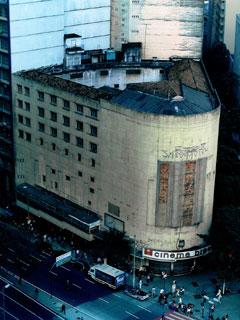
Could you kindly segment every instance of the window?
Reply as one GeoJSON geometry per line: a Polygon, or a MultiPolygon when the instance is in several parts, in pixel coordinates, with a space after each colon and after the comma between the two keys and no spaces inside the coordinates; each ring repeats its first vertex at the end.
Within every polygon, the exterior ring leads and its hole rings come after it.
{"type": "Polygon", "coordinates": [[[70,125],[70,118],[66,116],[63,116],[63,125],[69,127],[70,125]]]}
{"type": "Polygon", "coordinates": [[[112,203],[108,202],[108,212],[118,217],[120,216],[120,207],[115,205],[112,203]]]}
{"type": "Polygon", "coordinates": [[[91,206],[91,201],[88,201],[88,205],[91,206]]]}
{"type": "Polygon", "coordinates": [[[114,88],[118,89],[119,88],[119,84],[114,84],[114,88]]]}
{"type": "Polygon", "coordinates": [[[51,169],[51,173],[54,174],[56,174],[56,170],[55,169],[51,169]]]}
{"type": "Polygon", "coordinates": [[[22,94],[22,85],[19,85],[18,83],[17,88],[17,92],[20,94],[22,94]]]}
{"type": "Polygon", "coordinates": [[[81,161],[82,159],[82,157],[80,153],[78,153],[78,161],[81,161]]]}
{"type": "Polygon", "coordinates": [[[44,124],[39,122],[38,125],[39,131],[41,132],[45,132],[45,125],[44,124]]]}
{"type": "Polygon", "coordinates": [[[52,150],[55,151],[56,149],[56,145],[57,144],[53,143],[50,145],[52,146],[52,150]]]}
{"type": "Polygon", "coordinates": [[[66,147],[64,150],[65,155],[69,155],[69,151],[66,147]]]}
{"type": "Polygon", "coordinates": [[[42,175],[42,178],[43,182],[46,182],[46,176],[44,175],[42,175]]]}
{"type": "Polygon", "coordinates": [[[89,188],[90,193],[95,193],[95,190],[93,188],[89,188]]]}
{"type": "Polygon", "coordinates": [[[19,138],[22,138],[23,140],[24,136],[24,131],[22,130],[18,130],[18,134],[19,138]]]}
{"type": "Polygon", "coordinates": [[[27,117],[25,117],[25,125],[29,127],[31,127],[31,119],[27,117]]]}
{"type": "Polygon", "coordinates": [[[66,181],[70,181],[70,176],[66,175],[65,177],[66,181]]]}
{"type": "Polygon", "coordinates": [[[94,167],[95,167],[96,163],[95,164],[95,159],[91,159],[91,166],[94,167]]]}
{"type": "Polygon", "coordinates": [[[38,107],[38,114],[40,117],[44,117],[45,116],[45,112],[44,108],[38,107]]]}
{"type": "Polygon", "coordinates": [[[57,97],[54,95],[50,95],[50,101],[52,105],[57,105],[57,97]]]}
{"type": "Polygon", "coordinates": [[[97,119],[98,111],[97,109],[91,108],[90,107],[90,111],[91,117],[97,119]]]}
{"type": "Polygon", "coordinates": [[[26,141],[31,142],[31,134],[26,132],[26,141]]]}
{"type": "Polygon", "coordinates": [[[57,137],[57,129],[52,127],[50,127],[50,133],[52,137],[57,137]]]}
{"type": "Polygon", "coordinates": [[[24,87],[24,94],[27,96],[31,95],[30,94],[30,89],[28,87],[24,87]]]}
{"type": "Polygon", "coordinates": [[[23,107],[23,101],[18,99],[17,102],[17,106],[22,109],[23,107]]]}
{"type": "Polygon", "coordinates": [[[90,125],[90,135],[93,136],[97,137],[97,127],[90,125]]]}
{"type": "Polygon", "coordinates": [[[82,171],[78,171],[78,176],[81,177],[82,177],[82,171]]]}
{"type": "Polygon", "coordinates": [[[97,153],[97,144],[90,142],[90,152],[97,153]]]}
{"type": "Polygon", "coordinates": [[[83,114],[83,105],[79,104],[76,104],[76,112],[77,112],[81,114],[83,114]]]}
{"type": "Polygon", "coordinates": [[[80,131],[83,131],[83,122],[77,120],[76,123],[76,129],[80,131]]]}
{"type": "Polygon", "coordinates": [[[52,112],[51,110],[50,115],[50,119],[55,122],[57,121],[57,113],[56,112],[52,112]]]}
{"type": "Polygon", "coordinates": [[[25,103],[25,109],[26,111],[30,111],[30,103],[26,102],[25,103]]]}
{"type": "Polygon", "coordinates": [[[58,189],[58,184],[59,183],[55,182],[55,189],[58,189]]]}
{"type": "Polygon", "coordinates": [[[43,101],[44,101],[44,92],[40,91],[38,91],[38,100],[43,101]]]}
{"type": "Polygon", "coordinates": [[[76,145],[79,147],[83,148],[83,139],[79,137],[76,137],[76,145]]]}
{"type": "Polygon", "coordinates": [[[64,109],[69,111],[70,109],[70,102],[67,100],[63,100],[64,108],[63,106],[64,109]]]}
{"type": "Polygon", "coordinates": [[[90,179],[91,182],[95,182],[95,178],[91,176],[90,179]]]}
{"type": "Polygon", "coordinates": [[[22,115],[18,115],[18,121],[19,123],[23,123],[23,116],[22,115]]]}
{"type": "Polygon", "coordinates": [[[43,145],[44,143],[43,137],[42,139],[41,137],[39,141],[40,145],[43,145]]]}
{"type": "Polygon", "coordinates": [[[68,143],[70,142],[70,134],[65,132],[63,132],[63,140],[68,143]]]}

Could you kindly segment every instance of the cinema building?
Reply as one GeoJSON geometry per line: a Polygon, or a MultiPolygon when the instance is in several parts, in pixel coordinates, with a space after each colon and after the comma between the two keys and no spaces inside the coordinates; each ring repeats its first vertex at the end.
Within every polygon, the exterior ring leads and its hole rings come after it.
{"type": "Polygon", "coordinates": [[[18,72],[13,77],[13,85],[15,89],[14,110],[17,204],[33,213],[90,241],[94,239],[99,230],[108,230],[115,229],[136,239],[138,263],[147,264],[157,272],[164,270],[176,272],[190,270],[198,261],[199,257],[204,256],[212,250],[205,241],[211,225],[215,177],[220,107],[219,102],[211,86],[200,62],[191,60],[179,60],[158,66],[158,80],[137,83],[136,78],[144,72],[156,75],[156,66],[122,66],[120,71],[114,70],[116,74],[131,77],[134,81],[129,80],[125,89],[111,88],[105,85],[105,79],[113,72],[98,65],[93,72],[97,84],[101,76],[102,87],[94,88],[94,80],[91,87],[81,84],[82,75],[73,82],[72,75],[41,69],[18,72]]]}

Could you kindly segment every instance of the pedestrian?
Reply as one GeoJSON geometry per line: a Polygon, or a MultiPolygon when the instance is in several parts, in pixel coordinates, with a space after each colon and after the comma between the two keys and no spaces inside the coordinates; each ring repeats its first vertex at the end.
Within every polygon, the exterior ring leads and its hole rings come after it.
{"type": "Polygon", "coordinates": [[[178,287],[176,290],[176,297],[180,297],[180,289],[178,287]]]}
{"type": "Polygon", "coordinates": [[[36,286],[35,291],[36,296],[38,296],[39,292],[38,288],[36,286]]]}
{"type": "Polygon", "coordinates": [[[183,301],[182,297],[179,297],[178,304],[181,305],[182,305],[183,301]]]}
{"type": "Polygon", "coordinates": [[[149,284],[151,279],[150,275],[148,273],[147,277],[146,281],[147,279],[147,284],[149,284]]]}
{"type": "Polygon", "coordinates": [[[172,296],[175,297],[176,295],[176,282],[177,281],[173,280],[172,287],[172,296]]]}
{"type": "Polygon", "coordinates": [[[154,286],[152,289],[152,297],[154,298],[156,295],[156,288],[154,286]]]}
{"type": "Polygon", "coordinates": [[[184,296],[185,290],[184,286],[180,288],[180,295],[184,296]]]}
{"type": "Polygon", "coordinates": [[[201,302],[201,314],[202,318],[204,318],[204,314],[205,306],[204,302],[201,302]]]}
{"type": "Polygon", "coordinates": [[[62,303],[61,312],[63,312],[65,315],[66,311],[66,306],[63,304],[62,303]]]}
{"type": "Polygon", "coordinates": [[[143,282],[141,278],[139,281],[139,288],[141,291],[142,287],[143,282]]]}
{"type": "Polygon", "coordinates": [[[221,302],[222,294],[221,293],[221,289],[218,289],[216,296],[217,299],[220,304],[221,302]]]}

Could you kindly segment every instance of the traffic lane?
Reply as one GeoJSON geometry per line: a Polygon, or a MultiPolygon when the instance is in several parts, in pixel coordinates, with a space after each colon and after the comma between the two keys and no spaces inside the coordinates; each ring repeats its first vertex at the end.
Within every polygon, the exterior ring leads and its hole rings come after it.
{"type": "MultiPolygon", "coordinates": [[[[5,308],[11,315],[16,317],[20,320],[27,320],[25,319],[34,320],[51,320],[56,318],[56,314],[25,294],[16,288],[12,284],[7,288],[3,288],[7,283],[0,279],[1,283],[0,286],[4,292],[4,296],[2,294],[2,299],[4,298],[4,302],[5,308]]],[[[62,319],[59,316],[58,319],[62,319]]],[[[3,300],[2,303],[3,306],[3,300]]]]}

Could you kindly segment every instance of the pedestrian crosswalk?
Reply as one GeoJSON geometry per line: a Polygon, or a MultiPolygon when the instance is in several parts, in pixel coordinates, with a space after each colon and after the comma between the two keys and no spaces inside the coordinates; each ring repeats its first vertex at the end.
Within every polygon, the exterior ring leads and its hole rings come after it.
{"type": "Polygon", "coordinates": [[[178,312],[172,311],[170,312],[168,312],[164,314],[164,318],[161,317],[161,316],[155,319],[156,320],[162,320],[160,319],[169,320],[195,320],[194,318],[190,317],[187,316],[178,312]]]}

